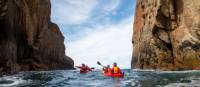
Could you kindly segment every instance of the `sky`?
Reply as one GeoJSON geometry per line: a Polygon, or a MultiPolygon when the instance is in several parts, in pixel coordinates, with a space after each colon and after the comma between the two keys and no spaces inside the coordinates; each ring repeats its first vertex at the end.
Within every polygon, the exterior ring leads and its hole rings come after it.
{"type": "Polygon", "coordinates": [[[133,24],[135,5],[135,0],[51,0],[51,20],[58,25],[62,32],[65,37],[66,55],[70,56],[74,61],[75,65],[79,65],[84,63],[92,67],[101,68],[95,62],[100,61],[104,65],[108,65],[109,63],[111,66],[113,62],[117,62],[119,67],[124,68],[130,68],[131,64],[132,48],[131,40],[133,29],[133,24]]]}

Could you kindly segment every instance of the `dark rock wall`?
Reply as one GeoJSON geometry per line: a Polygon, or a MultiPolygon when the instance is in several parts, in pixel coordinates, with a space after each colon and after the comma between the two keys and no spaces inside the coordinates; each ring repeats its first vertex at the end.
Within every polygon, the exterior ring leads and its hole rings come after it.
{"type": "Polygon", "coordinates": [[[65,55],[64,37],[63,36],[58,26],[50,21],[50,17],[51,9],[50,0],[0,0],[0,72],[11,72],[11,73],[24,70],[42,70],[65,69],[72,69],[73,67],[73,60],[65,55]]]}
{"type": "Polygon", "coordinates": [[[133,43],[133,49],[132,68],[149,69],[172,70],[181,70],[196,69],[200,69],[200,0],[137,0],[137,5],[136,9],[134,26],[133,43]]]}

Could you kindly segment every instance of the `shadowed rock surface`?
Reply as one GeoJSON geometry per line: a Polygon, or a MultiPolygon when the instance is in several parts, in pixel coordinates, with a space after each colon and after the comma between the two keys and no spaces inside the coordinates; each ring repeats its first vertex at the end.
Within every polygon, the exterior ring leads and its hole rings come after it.
{"type": "Polygon", "coordinates": [[[134,26],[133,43],[133,51],[132,64],[132,68],[150,69],[171,70],[183,70],[200,69],[200,0],[137,0],[137,4],[135,18],[134,26]]]}
{"type": "Polygon", "coordinates": [[[18,71],[37,70],[43,70],[66,69],[72,69],[73,67],[73,60],[69,57],[65,56],[64,36],[62,34],[57,25],[53,23],[50,21],[50,17],[51,9],[50,0],[0,0],[0,72],[3,73],[13,73],[18,71]]]}

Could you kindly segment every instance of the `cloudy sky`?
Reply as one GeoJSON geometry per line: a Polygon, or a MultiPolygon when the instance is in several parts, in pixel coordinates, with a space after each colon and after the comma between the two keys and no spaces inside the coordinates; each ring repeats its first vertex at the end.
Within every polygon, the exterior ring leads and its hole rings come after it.
{"type": "Polygon", "coordinates": [[[66,54],[73,58],[75,65],[79,65],[82,63],[88,64],[90,66],[101,68],[96,64],[96,61],[101,61],[105,65],[111,64],[116,61],[120,67],[125,68],[130,68],[132,48],[131,40],[132,32],[132,26],[134,14],[135,4],[135,0],[51,0],[52,4],[51,20],[59,25],[59,26],[65,38],[66,54]]]}

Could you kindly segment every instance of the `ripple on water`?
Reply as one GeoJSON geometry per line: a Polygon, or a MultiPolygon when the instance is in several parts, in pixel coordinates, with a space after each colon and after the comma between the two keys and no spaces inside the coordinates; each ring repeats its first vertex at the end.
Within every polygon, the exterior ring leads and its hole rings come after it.
{"type": "Polygon", "coordinates": [[[9,76],[3,76],[5,77],[1,77],[0,80],[0,87],[9,87],[13,86],[11,87],[15,86],[19,86],[20,84],[24,84],[30,82],[27,80],[23,80],[23,79],[19,77],[9,76]]]}
{"type": "Polygon", "coordinates": [[[189,83],[171,83],[163,87],[200,87],[200,82],[199,84],[200,80],[191,80],[191,82],[189,83]]]}
{"type": "Polygon", "coordinates": [[[130,80],[125,81],[121,84],[123,84],[123,87],[139,87],[139,82],[138,81],[134,79],[130,79],[130,80]]]}
{"type": "Polygon", "coordinates": [[[57,70],[59,71],[45,71],[27,72],[23,72],[19,74],[10,76],[5,76],[0,78],[0,87],[28,87],[200,87],[200,71],[162,71],[140,70],[134,71],[136,70],[124,70],[125,74],[125,78],[115,79],[117,78],[106,77],[102,75],[101,71],[96,71],[85,74],[80,74],[79,71],[75,71],[61,70],[63,71],[57,70]]]}

